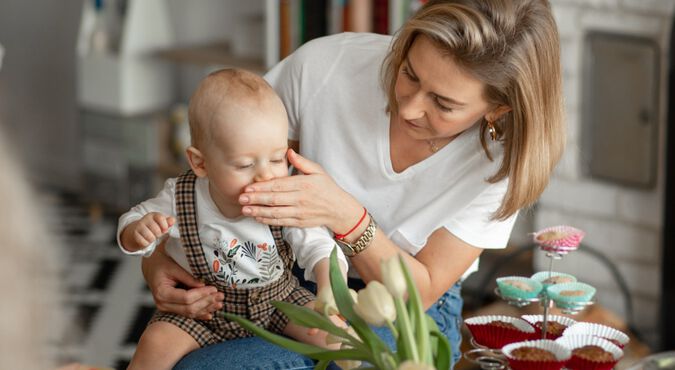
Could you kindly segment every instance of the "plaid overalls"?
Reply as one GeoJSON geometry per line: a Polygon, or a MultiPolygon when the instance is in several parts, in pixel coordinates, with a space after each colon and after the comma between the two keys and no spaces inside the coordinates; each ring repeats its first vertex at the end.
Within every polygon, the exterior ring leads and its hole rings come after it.
{"type": "MultiPolygon", "coordinates": [[[[207,284],[215,286],[225,295],[223,311],[239,315],[270,331],[281,334],[289,320],[285,315],[268,303],[273,300],[284,301],[299,305],[303,305],[314,299],[314,295],[306,289],[300,286],[297,279],[291,272],[294,259],[293,251],[283,239],[280,227],[270,226],[277,249],[285,267],[282,276],[275,281],[263,287],[247,288],[234,288],[215,278],[214,273],[207,262],[198,233],[198,226],[195,205],[194,188],[196,177],[191,170],[177,178],[175,197],[178,223],[182,242],[193,275],[207,284]]],[[[247,337],[253,335],[236,323],[217,315],[210,321],[192,319],[175,314],[157,311],[150,322],[163,321],[176,325],[194,337],[201,347],[231,339],[247,337]]]]}

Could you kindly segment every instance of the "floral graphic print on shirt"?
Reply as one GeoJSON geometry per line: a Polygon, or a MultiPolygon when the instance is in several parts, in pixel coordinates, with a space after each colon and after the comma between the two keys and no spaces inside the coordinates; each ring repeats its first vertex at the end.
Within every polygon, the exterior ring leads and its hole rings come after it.
{"type": "Polygon", "coordinates": [[[279,278],[283,272],[283,263],[274,244],[272,235],[268,232],[257,241],[241,240],[235,236],[228,238],[213,227],[202,231],[202,242],[207,258],[211,264],[212,270],[217,279],[233,287],[250,287],[263,286],[279,278]]]}

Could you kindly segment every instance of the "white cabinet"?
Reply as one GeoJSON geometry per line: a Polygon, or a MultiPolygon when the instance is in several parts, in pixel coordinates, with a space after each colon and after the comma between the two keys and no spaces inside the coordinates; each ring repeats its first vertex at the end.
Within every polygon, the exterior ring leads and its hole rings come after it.
{"type": "Polygon", "coordinates": [[[83,10],[77,44],[77,99],[81,108],[126,116],[146,113],[168,108],[174,97],[172,73],[171,65],[153,55],[157,51],[170,47],[173,43],[173,38],[168,11],[164,0],[120,0],[94,1],[88,0],[83,2],[83,10]]]}

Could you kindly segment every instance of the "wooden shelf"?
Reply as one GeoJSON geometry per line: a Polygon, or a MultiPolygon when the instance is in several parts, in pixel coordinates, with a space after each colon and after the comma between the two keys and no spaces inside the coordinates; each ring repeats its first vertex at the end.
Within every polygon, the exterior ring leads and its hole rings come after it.
{"type": "Polygon", "coordinates": [[[160,58],[177,63],[190,64],[204,66],[209,66],[218,65],[243,68],[256,73],[263,74],[266,70],[264,62],[261,58],[242,57],[234,54],[231,49],[228,43],[223,42],[185,47],[180,47],[168,49],[157,52],[157,54],[160,58]]]}

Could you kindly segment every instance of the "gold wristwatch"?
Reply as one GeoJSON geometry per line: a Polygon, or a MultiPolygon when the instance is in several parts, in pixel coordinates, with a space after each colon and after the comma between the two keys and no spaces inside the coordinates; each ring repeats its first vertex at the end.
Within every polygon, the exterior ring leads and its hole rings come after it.
{"type": "Polygon", "coordinates": [[[374,238],[377,225],[375,222],[373,217],[368,213],[370,221],[367,227],[363,233],[357,240],[352,243],[347,242],[344,240],[335,238],[336,242],[346,256],[352,257],[358,254],[367,248],[371,243],[374,238]]]}

